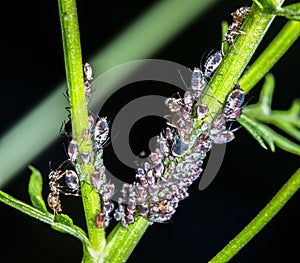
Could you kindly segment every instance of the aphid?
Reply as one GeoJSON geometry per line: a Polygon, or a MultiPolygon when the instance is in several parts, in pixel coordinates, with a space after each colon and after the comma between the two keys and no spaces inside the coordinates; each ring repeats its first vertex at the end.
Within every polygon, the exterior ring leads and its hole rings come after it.
{"type": "Polygon", "coordinates": [[[203,73],[200,69],[195,67],[192,73],[191,82],[191,88],[192,94],[195,99],[199,99],[203,93],[206,87],[207,83],[205,77],[203,73]]]}
{"type": "Polygon", "coordinates": [[[224,57],[224,55],[222,51],[217,51],[217,52],[209,56],[204,65],[204,76],[206,77],[210,77],[213,72],[218,68],[222,61],[224,57]]]}
{"type": "Polygon", "coordinates": [[[147,216],[147,215],[149,212],[149,208],[147,204],[145,203],[141,203],[138,207],[140,215],[143,217],[147,216]]]}
{"type": "Polygon", "coordinates": [[[211,138],[213,138],[213,142],[216,144],[223,144],[227,143],[231,141],[235,138],[234,133],[232,133],[236,130],[231,131],[229,130],[225,130],[223,131],[219,133],[218,133],[211,138]]]}
{"type": "Polygon", "coordinates": [[[197,118],[198,120],[202,120],[206,115],[208,111],[208,109],[206,105],[202,104],[198,106],[197,109],[197,118]]]}
{"type": "Polygon", "coordinates": [[[108,225],[107,221],[108,219],[105,213],[101,212],[102,213],[99,213],[96,217],[95,221],[97,229],[98,228],[104,228],[108,225]]]}
{"type": "Polygon", "coordinates": [[[152,170],[153,171],[153,175],[157,178],[161,177],[164,171],[164,165],[160,162],[154,166],[152,170]]]}
{"type": "Polygon", "coordinates": [[[114,207],[113,201],[112,203],[110,200],[105,200],[107,201],[103,201],[102,204],[102,211],[103,211],[108,215],[113,211],[114,207]]]}
{"type": "Polygon", "coordinates": [[[85,63],[84,68],[84,72],[86,80],[90,81],[91,80],[93,79],[92,74],[92,68],[89,63],[85,63]]]}
{"type": "Polygon", "coordinates": [[[112,183],[105,183],[99,193],[104,201],[105,201],[109,200],[114,194],[115,192],[115,185],[112,183]]]}
{"type": "Polygon", "coordinates": [[[244,101],[244,96],[245,98],[244,92],[240,87],[240,85],[235,83],[233,91],[230,93],[227,99],[227,101],[223,110],[223,114],[226,119],[229,120],[235,119],[239,117],[241,115],[242,111],[241,107],[244,101]]]}
{"type": "Polygon", "coordinates": [[[190,142],[184,139],[176,138],[172,146],[172,155],[176,157],[180,157],[186,153],[190,148],[190,142]]]}
{"type": "Polygon", "coordinates": [[[91,179],[93,187],[97,190],[98,193],[100,190],[102,185],[104,185],[106,181],[106,176],[103,172],[102,175],[100,172],[96,171],[92,174],[91,179]]]}
{"type": "Polygon", "coordinates": [[[182,103],[182,99],[168,98],[165,101],[165,105],[169,107],[169,108],[172,113],[180,111],[182,103]]]}
{"type": "Polygon", "coordinates": [[[191,130],[193,126],[192,119],[189,113],[184,110],[180,110],[182,111],[177,112],[174,114],[170,115],[166,115],[165,117],[167,120],[168,121],[167,124],[177,129],[178,133],[181,134],[182,132],[185,133],[189,133],[191,130]]]}
{"type": "Polygon", "coordinates": [[[68,153],[70,160],[72,163],[75,162],[78,156],[78,144],[75,140],[71,140],[68,146],[68,153]]]}
{"type": "Polygon", "coordinates": [[[194,100],[190,91],[186,91],[184,95],[184,106],[183,106],[186,111],[190,114],[192,112],[193,108],[194,100]]]}
{"type": "Polygon", "coordinates": [[[80,187],[79,184],[79,180],[78,176],[75,171],[71,170],[67,170],[64,172],[65,176],[65,182],[69,189],[73,192],[78,192],[80,187]]]}
{"type": "Polygon", "coordinates": [[[166,127],[165,132],[165,136],[167,140],[172,141],[173,141],[174,134],[173,133],[170,127],[166,127]]]}
{"type": "Polygon", "coordinates": [[[106,117],[102,117],[96,124],[94,129],[94,133],[93,136],[96,149],[100,149],[103,148],[103,144],[107,141],[109,132],[109,127],[106,119],[107,119],[106,117]]]}
{"type": "Polygon", "coordinates": [[[131,214],[127,214],[129,215],[126,215],[125,219],[126,217],[126,222],[129,224],[127,225],[132,224],[134,223],[134,216],[131,214]]]}
{"type": "Polygon", "coordinates": [[[94,127],[95,121],[94,117],[91,115],[89,115],[88,118],[88,122],[89,130],[90,130],[94,127]]]}
{"type": "Polygon", "coordinates": [[[241,26],[243,21],[246,17],[251,11],[251,8],[249,7],[241,7],[231,14],[233,16],[233,20],[234,22],[228,27],[228,31],[226,32],[224,36],[226,41],[231,45],[234,47],[234,38],[236,35],[245,34],[244,32],[240,30],[241,26]]]}
{"type": "Polygon", "coordinates": [[[123,218],[125,216],[125,212],[124,207],[123,205],[119,205],[119,207],[115,210],[114,217],[117,221],[120,221],[122,217],[123,218]]]}
{"type": "Polygon", "coordinates": [[[91,86],[91,85],[87,79],[84,83],[84,86],[86,99],[87,105],[89,102],[90,96],[92,91],[91,86]]]}
{"type": "Polygon", "coordinates": [[[85,165],[87,165],[89,163],[90,159],[90,153],[84,152],[82,152],[80,156],[80,157],[85,165]]]}

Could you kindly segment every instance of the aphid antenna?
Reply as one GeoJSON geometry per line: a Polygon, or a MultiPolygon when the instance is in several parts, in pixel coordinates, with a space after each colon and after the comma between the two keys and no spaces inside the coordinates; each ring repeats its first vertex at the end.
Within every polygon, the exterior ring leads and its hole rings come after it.
{"type": "Polygon", "coordinates": [[[236,47],[234,43],[231,44],[231,45],[238,55],[242,56],[243,57],[245,56],[241,54],[236,47]]]}
{"type": "Polygon", "coordinates": [[[110,140],[109,141],[110,137],[108,137],[104,143],[103,142],[102,149],[105,147],[106,147],[112,143],[119,135],[120,131],[118,131],[116,135],[110,140]]]}
{"type": "Polygon", "coordinates": [[[52,172],[53,170],[51,165],[52,161],[50,159],[49,164],[49,168],[52,172]]]}
{"type": "Polygon", "coordinates": [[[206,58],[206,59],[211,55],[214,50],[212,50],[209,52],[208,53],[208,55],[205,55],[206,52],[207,54],[207,51],[204,52],[201,57],[199,63],[199,68],[201,71],[202,73],[203,71],[203,60],[205,56],[206,58]]]}
{"type": "MultiPolygon", "coordinates": [[[[183,83],[186,89],[188,90],[188,87],[182,75],[180,70],[178,68],[178,72],[183,83]]],[[[192,72],[191,69],[190,71],[192,72]]]]}
{"type": "Polygon", "coordinates": [[[234,133],[235,132],[241,128],[243,127],[241,126],[238,127],[232,130],[230,130],[230,129],[229,127],[230,132],[234,133]]]}
{"type": "Polygon", "coordinates": [[[223,40],[221,44],[221,49],[220,50],[223,57],[225,56],[224,51],[224,41],[226,40],[223,40]]]}

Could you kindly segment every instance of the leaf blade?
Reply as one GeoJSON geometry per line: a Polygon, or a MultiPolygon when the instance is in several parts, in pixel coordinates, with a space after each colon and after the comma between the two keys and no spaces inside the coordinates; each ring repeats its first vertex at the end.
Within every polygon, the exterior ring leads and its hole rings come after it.
{"type": "Polygon", "coordinates": [[[43,181],[41,173],[35,168],[33,166],[29,166],[29,168],[32,172],[30,178],[28,186],[28,191],[33,207],[34,207],[43,212],[48,212],[42,195],[42,191],[43,181]]]}

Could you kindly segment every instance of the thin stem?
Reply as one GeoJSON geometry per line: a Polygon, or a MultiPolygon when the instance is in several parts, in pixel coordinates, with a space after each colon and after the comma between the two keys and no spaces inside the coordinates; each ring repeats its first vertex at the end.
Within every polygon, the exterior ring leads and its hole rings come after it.
{"type": "MultiPolygon", "coordinates": [[[[65,63],[72,120],[72,135],[79,145],[79,155],[83,152],[87,153],[91,153],[92,149],[89,140],[85,144],[83,138],[84,130],[88,128],[88,113],[84,88],[80,39],[78,21],[76,9],[76,0],[58,0],[61,25],[64,51],[65,63]]],[[[94,250],[94,255],[84,255],[84,262],[92,262],[98,257],[105,245],[105,234],[104,229],[96,228],[94,220],[100,208],[100,199],[98,194],[86,181],[91,173],[93,172],[93,168],[91,164],[87,165],[83,165],[80,159],[78,161],[81,166],[82,174],[80,177],[81,181],[81,191],[87,226],[89,239],[94,250]]]]}
{"type": "Polygon", "coordinates": [[[284,27],[276,37],[258,58],[245,73],[239,81],[239,83],[245,92],[249,92],[252,87],[254,87],[277,62],[282,56],[290,47],[297,39],[300,35],[300,22],[294,21],[288,21],[284,27]]]}
{"type": "Polygon", "coordinates": [[[260,213],[225,247],[211,260],[208,262],[213,263],[220,263],[227,262],[245,246],[265,225],[274,217],[287,202],[296,192],[300,186],[300,168],[296,172],[285,184],[260,213]]]}
{"type": "MultiPolygon", "coordinates": [[[[231,45],[228,51],[229,51],[225,56],[223,63],[215,74],[210,83],[209,96],[205,96],[202,101],[202,103],[206,104],[212,114],[218,113],[222,108],[227,96],[244,71],[252,56],[262,39],[274,18],[274,16],[262,10],[254,4],[251,6],[251,12],[244,21],[241,30],[246,33],[235,38],[235,48],[231,45]],[[215,103],[217,98],[220,103],[215,103]]],[[[281,5],[284,1],[280,1],[281,5]]],[[[243,85],[240,86],[244,89],[243,85]]]]}
{"type": "Polygon", "coordinates": [[[129,225],[128,228],[124,228],[119,224],[115,227],[111,234],[108,236],[107,243],[103,256],[105,261],[103,262],[116,263],[125,262],[128,258],[139,241],[145,232],[149,224],[147,220],[142,217],[138,217],[133,225],[129,225]]]}

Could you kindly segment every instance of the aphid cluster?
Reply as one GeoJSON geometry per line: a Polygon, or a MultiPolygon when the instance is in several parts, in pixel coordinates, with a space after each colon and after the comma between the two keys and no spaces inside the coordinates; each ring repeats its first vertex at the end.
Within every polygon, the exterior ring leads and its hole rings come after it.
{"type": "Polygon", "coordinates": [[[236,35],[245,34],[244,32],[240,30],[241,26],[243,21],[251,11],[251,8],[249,7],[241,7],[231,14],[233,18],[233,23],[229,26],[227,31],[224,36],[226,41],[231,45],[234,46],[234,38],[236,35]]]}
{"type": "MultiPolygon", "coordinates": [[[[203,160],[212,146],[212,140],[208,131],[208,127],[198,130],[193,129],[194,125],[193,111],[194,105],[201,97],[207,86],[207,80],[221,63],[223,56],[223,52],[219,51],[209,57],[205,63],[203,73],[199,68],[195,68],[192,73],[191,80],[191,85],[185,93],[183,98],[167,98],[165,104],[169,109],[171,114],[166,116],[168,127],[157,137],[157,147],[156,152],[151,153],[147,162],[143,163],[142,167],[138,168],[136,174],[136,181],[132,184],[124,184],[121,191],[121,196],[118,201],[118,206],[114,213],[114,218],[118,221],[120,221],[122,226],[126,227],[134,222],[136,216],[141,216],[147,218],[150,224],[157,222],[162,223],[170,220],[175,211],[180,201],[184,199],[188,196],[188,187],[201,175],[203,160]]],[[[206,116],[208,109],[204,104],[197,107],[197,116],[198,120],[202,120],[206,116]]]]}
{"type": "MultiPolygon", "coordinates": [[[[121,195],[118,200],[116,210],[111,199],[115,192],[115,185],[107,180],[103,160],[103,147],[107,143],[109,134],[109,126],[106,117],[95,117],[91,114],[88,120],[89,125],[83,135],[83,143],[92,143],[92,153],[79,153],[77,142],[69,136],[68,154],[69,159],[61,164],[56,170],[51,171],[49,175],[51,192],[48,197],[48,203],[55,215],[62,210],[59,198],[59,193],[78,195],[80,188],[78,175],[86,182],[90,182],[94,189],[98,192],[101,199],[100,213],[95,217],[95,225],[99,228],[107,228],[112,217],[125,228],[134,223],[136,216],[141,216],[147,219],[150,224],[156,223],[163,223],[171,219],[177,208],[180,201],[188,197],[188,187],[200,176],[204,159],[214,143],[219,144],[226,143],[234,139],[234,130],[227,129],[226,124],[238,118],[242,112],[241,106],[244,100],[244,93],[238,84],[234,85],[233,91],[229,94],[223,109],[212,121],[207,121],[210,114],[208,107],[200,102],[208,84],[208,80],[219,66],[224,56],[223,50],[216,52],[208,57],[203,66],[203,70],[195,67],[192,72],[190,84],[183,96],[167,98],[165,102],[171,113],[165,117],[168,125],[157,138],[157,146],[155,151],[150,154],[147,161],[142,164],[136,171],[134,184],[124,183],[120,191],[121,195]],[[80,157],[84,164],[92,163],[95,170],[90,179],[82,175],[80,167],[77,162],[80,157]],[[72,164],[76,171],[61,169],[67,162],[72,164]],[[64,186],[60,183],[64,177],[64,186]]],[[[229,28],[225,36],[227,42],[233,45],[233,36],[244,33],[240,30],[242,22],[250,11],[249,7],[242,7],[232,14],[234,22],[229,28]]],[[[86,99],[88,104],[91,93],[92,68],[87,62],[84,66],[86,99]]]]}
{"type": "MultiPolygon", "coordinates": [[[[60,193],[79,196],[80,186],[79,176],[88,183],[90,183],[83,174],[78,163],[79,157],[86,166],[91,161],[94,165],[95,171],[90,179],[91,183],[97,191],[101,197],[102,205],[101,210],[104,215],[104,218],[101,213],[97,218],[97,226],[99,227],[106,226],[109,218],[109,214],[113,208],[113,203],[109,200],[114,193],[114,185],[106,181],[105,170],[102,157],[103,153],[103,147],[108,139],[109,131],[109,127],[106,118],[96,118],[91,114],[88,118],[88,128],[84,131],[82,144],[83,143],[93,144],[92,153],[79,152],[79,147],[77,141],[73,140],[71,132],[66,132],[67,129],[72,129],[70,119],[65,125],[65,133],[69,141],[67,149],[68,156],[69,158],[60,165],[57,169],[50,172],[49,177],[50,193],[48,197],[48,201],[49,207],[53,210],[55,214],[62,211],[59,196],[60,193]],[[65,164],[74,168],[72,169],[62,169],[65,164]],[[103,223],[101,224],[101,216],[103,219],[103,223]]],[[[85,81],[84,84],[87,103],[89,102],[91,91],[91,86],[90,81],[93,79],[92,74],[92,68],[87,62],[84,66],[85,81]]]]}
{"type": "Polygon", "coordinates": [[[204,92],[206,88],[208,83],[207,79],[210,78],[214,71],[218,68],[222,61],[224,56],[223,51],[224,50],[221,50],[214,53],[208,57],[204,64],[204,68],[203,72],[200,68],[195,67],[192,73],[190,89],[188,86],[191,95],[195,100],[199,100],[204,92]]]}

